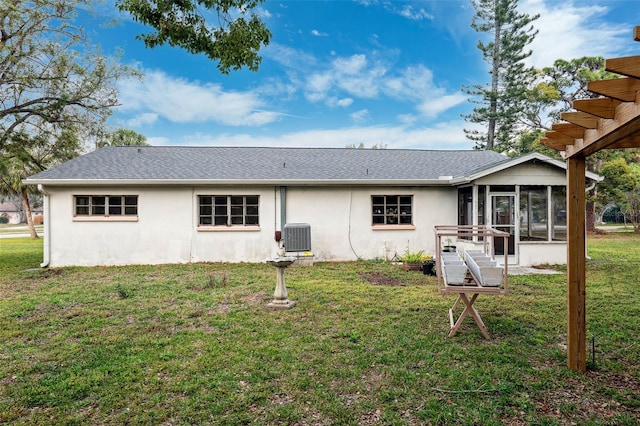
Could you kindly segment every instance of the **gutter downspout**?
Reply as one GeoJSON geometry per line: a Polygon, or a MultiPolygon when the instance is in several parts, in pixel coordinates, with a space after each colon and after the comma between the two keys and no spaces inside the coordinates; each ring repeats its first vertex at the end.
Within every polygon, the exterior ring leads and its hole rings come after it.
{"type": "Polygon", "coordinates": [[[280,227],[283,232],[284,230],[284,226],[286,223],[286,186],[280,186],[280,227]]]}
{"type": "Polygon", "coordinates": [[[51,224],[50,215],[50,200],[49,193],[45,191],[42,184],[38,184],[38,190],[42,193],[44,197],[43,201],[44,223],[44,233],[43,256],[43,261],[40,265],[41,268],[47,268],[50,263],[50,228],[51,224]]]}

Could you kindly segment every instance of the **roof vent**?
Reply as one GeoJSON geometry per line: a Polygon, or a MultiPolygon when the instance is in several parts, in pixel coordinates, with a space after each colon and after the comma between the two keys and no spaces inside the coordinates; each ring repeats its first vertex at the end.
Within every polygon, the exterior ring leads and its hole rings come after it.
{"type": "Polygon", "coordinates": [[[284,247],[287,252],[302,252],[311,251],[311,236],[310,225],[306,223],[292,223],[284,225],[284,247]]]}

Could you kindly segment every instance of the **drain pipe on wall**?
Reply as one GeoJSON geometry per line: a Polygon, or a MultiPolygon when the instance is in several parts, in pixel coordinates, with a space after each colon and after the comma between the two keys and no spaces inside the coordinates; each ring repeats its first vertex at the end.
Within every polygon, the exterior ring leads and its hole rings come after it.
{"type": "Polygon", "coordinates": [[[40,265],[41,268],[47,268],[50,263],[50,228],[51,224],[50,217],[50,202],[49,193],[45,191],[42,184],[38,184],[38,189],[43,195],[44,226],[44,233],[43,256],[43,261],[40,265]]]}
{"type": "Polygon", "coordinates": [[[276,240],[281,248],[284,244],[284,226],[286,223],[286,186],[279,186],[280,194],[280,222],[279,231],[276,231],[276,240]]]}

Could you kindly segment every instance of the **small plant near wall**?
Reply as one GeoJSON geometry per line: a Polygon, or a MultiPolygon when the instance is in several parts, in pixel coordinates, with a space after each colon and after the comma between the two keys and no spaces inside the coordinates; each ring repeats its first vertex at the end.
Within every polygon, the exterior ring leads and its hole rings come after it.
{"type": "Polygon", "coordinates": [[[420,250],[416,252],[410,252],[407,250],[403,256],[399,259],[403,262],[403,268],[405,271],[412,270],[421,270],[423,263],[429,260],[432,260],[432,256],[424,253],[424,250],[420,250]]]}
{"type": "Polygon", "coordinates": [[[444,245],[443,250],[445,252],[456,252],[456,247],[452,241],[451,238],[447,238],[444,245]]]}

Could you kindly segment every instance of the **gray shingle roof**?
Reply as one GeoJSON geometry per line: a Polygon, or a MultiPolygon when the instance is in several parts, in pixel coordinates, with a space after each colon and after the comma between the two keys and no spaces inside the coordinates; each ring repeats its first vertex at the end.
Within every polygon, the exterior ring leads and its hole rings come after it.
{"type": "Polygon", "coordinates": [[[464,177],[507,161],[507,157],[495,152],[475,150],[455,151],[402,150],[386,149],[230,147],[106,147],[79,157],[27,178],[26,183],[54,182],[61,180],[119,180],[212,181],[220,180],[273,181],[331,181],[438,180],[441,176],[464,177]]]}

